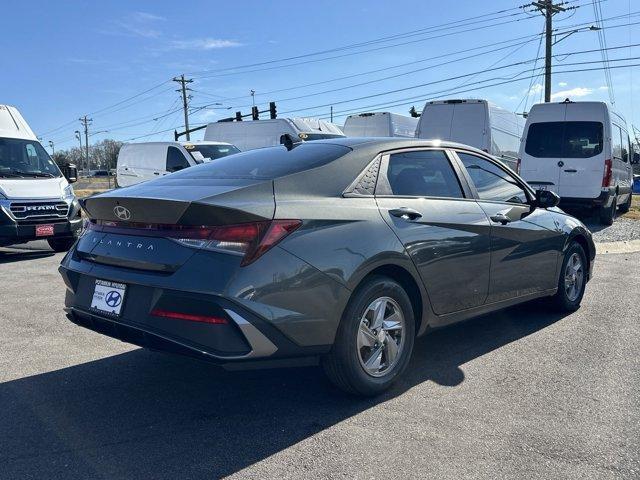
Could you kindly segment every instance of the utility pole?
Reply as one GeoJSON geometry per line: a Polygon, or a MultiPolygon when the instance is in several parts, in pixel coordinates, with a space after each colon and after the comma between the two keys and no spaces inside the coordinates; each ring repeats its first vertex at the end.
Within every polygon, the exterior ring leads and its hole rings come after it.
{"type": "Polygon", "coordinates": [[[179,77],[174,77],[172,80],[181,84],[181,88],[175,91],[181,92],[182,96],[183,104],[184,116],[185,124],[186,140],[189,141],[190,139],[189,129],[188,110],[188,102],[187,91],[191,90],[185,85],[188,83],[192,83],[194,79],[185,79],[184,74],[179,77]]]}
{"type": "Polygon", "coordinates": [[[330,106],[330,122],[333,123],[333,106],[330,106]]]}
{"type": "Polygon", "coordinates": [[[88,132],[88,128],[92,121],[93,120],[89,118],[85,115],[79,119],[82,124],[84,128],[85,144],[86,164],[86,171],[90,170],[89,148],[88,139],[89,135],[88,132]]]}
{"type": "Polygon", "coordinates": [[[545,102],[551,102],[551,78],[553,37],[552,20],[553,15],[557,13],[566,11],[568,8],[561,6],[565,3],[563,2],[554,5],[553,0],[539,0],[531,3],[530,5],[542,13],[545,17],[545,73],[545,102]]]}

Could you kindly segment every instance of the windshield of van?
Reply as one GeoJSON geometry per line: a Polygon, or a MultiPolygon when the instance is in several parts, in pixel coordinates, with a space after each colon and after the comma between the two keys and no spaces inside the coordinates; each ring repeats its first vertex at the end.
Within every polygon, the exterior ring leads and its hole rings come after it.
{"type": "Polygon", "coordinates": [[[240,152],[238,148],[232,145],[201,145],[187,144],[183,146],[197,163],[203,163],[240,152]]]}
{"type": "Polygon", "coordinates": [[[208,163],[180,171],[171,175],[171,179],[186,178],[218,178],[267,179],[271,179],[299,172],[327,164],[350,152],[350,148],[344,146],[328,144],[317,144],[311,143],[297,143],[290,151],[283,147],[269,147],[243,152],[208,163]]]}
{"type": "Polygon", "coordinates": [[[37,141],[8,138],[0,138],[0,177],[5,178],[35,178],[39,177],[48,178],[61,176],[60,171],[53,160],[49,156],[42,146],[37,141]]]}
{"type": "Polygon", "coordinates": [[[548,122],[532,123],[529,127],[526,139],[525,152],[533,157],[542,158],[588,158],[600,154],[603,149],[603,124],[598,122],[568,121],[566,122],[548,122]]]}

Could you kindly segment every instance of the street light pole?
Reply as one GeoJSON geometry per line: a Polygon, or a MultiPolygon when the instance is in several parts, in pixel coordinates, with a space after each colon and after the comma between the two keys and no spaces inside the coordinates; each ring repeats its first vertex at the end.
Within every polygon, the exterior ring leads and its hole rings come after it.
{"type": "Polygon", "coordinates": [[[52,150],[52,156],[56,155],[55,154],[54,142],[50,140],[48,143],[52,150]]]}
{"type": "Polygon", "coordinates": [[[83,156],[83,150],[82,139],[81,134],[79,130],[76,130],[74,133],[79,142],[80,154],[80,159],[81,161],[79,166],[80,168],[80,170],[82,170],[83,156]]]}

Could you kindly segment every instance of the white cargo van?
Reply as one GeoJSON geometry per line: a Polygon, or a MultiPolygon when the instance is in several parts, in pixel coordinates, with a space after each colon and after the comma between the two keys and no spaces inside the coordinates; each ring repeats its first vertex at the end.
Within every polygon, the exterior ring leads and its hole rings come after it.
{"type": "Polygon", "coordinates": [[[283,135],[288,135],[293,138],[307,141],[328,138],[344,137],[342,131],[334,124],[317,119],[309,118],[278,118],[272,119],[249,121],[217,122],[209,124],[205,131],[204,140],[219,140],[231,143],[243,151],[272,146],[280,145],[283,135]]]}
{"type": "Polygon", "coordinates": [[[344,134],[349,137],[395,137],[414,138],[418,122],[417,118],[410,117],[389,112],[372,112],[348,116],[345,121],[343,129],[344,134]]]}
{"type": "Polygon", "coordinates": [[[58,167],[42,146],[29,126],[16,108],[8,105],[0,105],[0,246],[24,243],[39,239],[47,240],[51,248],[57,251],[66,251],[72,246],[82,227],[82,222],[79,204],[69,183],[77,180],[77,170],[73,168],[67,169],[68,179],[65,178],[58,167]]]}
{"type": "Polygon", "coordinates": [[[421,114],[416,131],[416,137],[426,139],[437,139],[456,142],[472,146],[482,150],[496,157],[511,169],[515,171],[523,128],[524,120],[514,113],[503,109],[485,100],[479,99],[473,99],[465,100],[453,99],[427,102],[421,114]]]}
{"type": "Polygon", "coordinates": [[[561,197],[561,206],[598,208],[602,223],[611,225],[618,205],[623,213],[629,210],[631,203],[631,193],[633,181],[631,144],[624,119],[603,102],[577,102],[565,101],[560,103],[546,103],[533,105],[527,118],[520,155],[520,174],[533,188],[552,190],[561,197]]]}
{"type": "Polygon", "coordinates": [[[120,150],[117,161],[117,187],[123,187],[129,186],[139,183],[198,164],[240,152],[235,146],[227,143],[206,141],[204,142],[149,142],[124,144],[120,150]]]}

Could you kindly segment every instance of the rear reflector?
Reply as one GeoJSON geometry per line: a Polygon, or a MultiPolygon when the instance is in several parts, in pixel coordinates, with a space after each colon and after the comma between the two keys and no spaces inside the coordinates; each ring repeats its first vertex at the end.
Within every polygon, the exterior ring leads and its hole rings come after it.
{"type": "Polygon", "coordinates": [[[169,318],[173,319],[180,320],[204,323],[211,324],[228,324],[228,319],[220,317],[203,315],[195,314],[190,314],[179,312],[172,311],[161,309],[155,309],[151,311],[151,315],[158,317],[169,318]]]}

